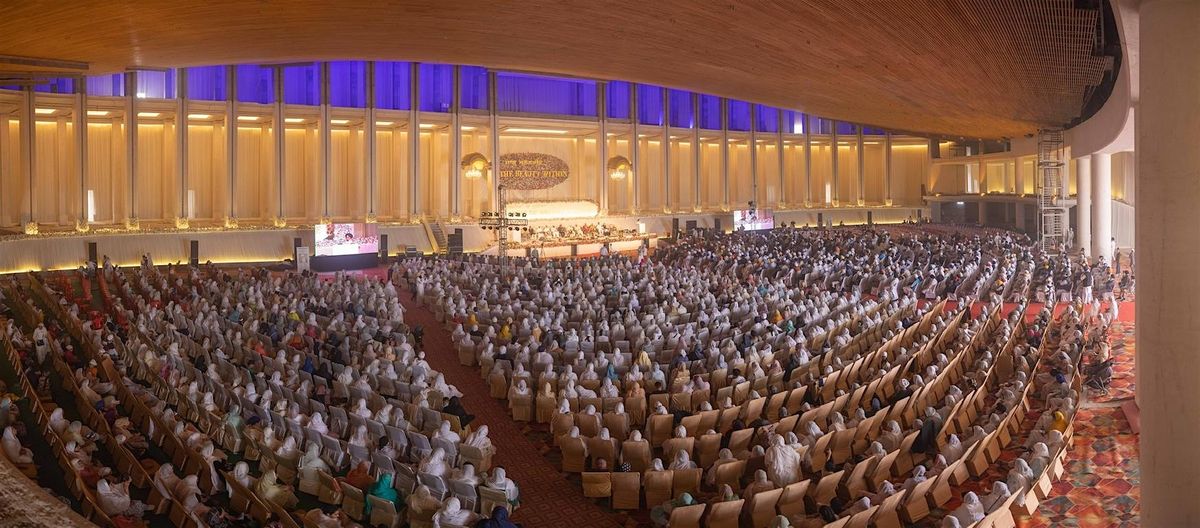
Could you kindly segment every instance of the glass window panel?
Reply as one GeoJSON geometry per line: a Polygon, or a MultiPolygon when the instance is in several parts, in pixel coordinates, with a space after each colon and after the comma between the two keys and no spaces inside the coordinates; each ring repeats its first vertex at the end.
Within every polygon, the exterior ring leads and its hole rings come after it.
{"type": "Polygon", "coordinates": [[[621,81],[611,81],[607,83],[607,97],[608,117],[614,119],[630,119],[630,97],[631,87],[630,83],[621,81]]]}
{"type": "Polygon", "coordinates": [[[694,126],[694,118],[692,104],[692,93],[687,91],[677,90],[670,90],[669,95],[670,113],[669,111],[670,122],[670,126],[690,128],[694,126]]]}
{"type": "Polygon", "coordinates": [[[450,112],[452,89],[452,66],[443,64],[419,64],[420,99],[419,111],[450,112]]]}
{"type": "Polygon", "coordinates": [[[207,67],[194,67],[188,69],[188,90],[187,94],[190,99],[197,100],[222,101],[226,99],[226,66],[209,66],[207,67]]]}
{"type": "Polygon", "coordinates": [[[93,76],[87,77],[87,90],[89,95],[102,96],[124,96],[124,79],[122,74],[111,74],[111,75],[93,76]]]}
{"type": "Polygon", "coordinates": [[[638,115],[639,123],[648,125],[661,126],[663,123],[663,101],[662,88],[649,85],[638,85],[638,115]]]}
{"type": "Polygon", "coordinates": [[[853,135],[857,133],[856,125],[852,123],[844,122],[838,122],[838,135],[853,135]]]}
{"type": "Polygon", "coordinates": [[[336,61],[329,63],[328,70],[330,78],[329,90],[330,104],[336,107],[365,108],[365,95],[366,91],[365,80],[365,61],[336,61]]]}
{"type": "Polygon", "coordinates": [[[408,110],[410,106],[411,63],[407,62],[377,62],[375,67],[376,79],[376,104],[378,108],[401,110],[408,110]]]}
{"type": "Polygon", "coordinates": [[[784,110],[784,133],[800,134],[804,134],[804,113],[792,110],[784,110]]]}
{"type": "Polygon", "coordinates": [[[702,95],[700,97],[700,127],[704,129],[717,130],[721,129],[721,101],[719,97],[712,95],[702,95]]]}
{"type": "Polygon", "coordinates": [[[317,63],[311,63],[302,65],[288,66],[284,68],[284,104],[316,105],[320,104],[320,73],[317,63]]]}
{"type": "Polygon", "coordinates": [[[728,105],[728,122],[729,130],[742,131],[748,131],[750,128],[750,103],[743,101],[733,100],[729,100],[728,105]]]}
{"type": "Polygon", "coordinates": [[[461,91],[460,95],[462,108],[469,109],[488,110],[488,75],[487,68],[476,66],[460,66],[460,73],[461,91]]]}
{"type": "Polygon", "coordinates": [[[497,103],[499,111],[527,113],[585,116],[596,116],[596,95],[595,82],[578,80],[529,75],[501,73],[497,79],[497,103]]]}
{"type": "Polygon", "coordinates": [[[272,68],[253,65],[240,65],[236,67],[237,82],[237,100],[243,102],[265,104],[270,104],[274,102],[274,82],[272,68]]]}

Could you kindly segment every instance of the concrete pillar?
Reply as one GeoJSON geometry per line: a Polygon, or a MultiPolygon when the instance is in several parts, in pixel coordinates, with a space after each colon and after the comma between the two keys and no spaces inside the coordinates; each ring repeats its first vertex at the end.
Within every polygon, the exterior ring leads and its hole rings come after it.
{"type": "Polygon", "coordinates": [[[1091,243],[1092,237],[1091,220],[1092,199],[1091,184],[1092,180],[1091,159],[1087,156],[1076,159],[1077,194],[1076,207],[1076,223],[1074,239],[1074,250],[1082,249],[1085,255],[1091,255],[1091,243]]]}
{"type": "Polygon", "coordinates": [[[1200,480],[1200,457],[1195,456],[1196,440],[1200,434],[1200,329],[1196,319],[1196,299],[1200,289],[1200,197],[1200,152],[1195,143],[1200,134],[1200,36],[1200,2],[1184,0],[1143,0],[1140,9],[1140,100],[1136,117],[1137,187],[1139,207],[1135,207],[1138,284],[1136,311],[1136,371],[1141,423],[1140,437],[1141,517],[1142,526],[1200,526],[1200,501],[1195,500],[1194,492],[1200,480]]]}
{"type": "Polygon", "coordinates": [[[1111,261],[1113,253],[1112,242],[1112,192],[1111,155],[1106,153],[1098,153],[1091,156],[1093,175],[1091,187],[1091,226],[1092,230],[1091,249],[1091,254],[1093,258],[1105,257],[1106,261],[1111,261]]]}

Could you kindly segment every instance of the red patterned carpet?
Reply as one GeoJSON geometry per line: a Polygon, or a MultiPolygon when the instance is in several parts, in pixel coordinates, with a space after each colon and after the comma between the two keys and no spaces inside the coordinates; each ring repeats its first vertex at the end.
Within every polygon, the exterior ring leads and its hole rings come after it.
{"type": "MultiPolygon", "coordinates": [[[[1134,397],[1134,322],[1117,322],[1109,333],[1114,363],[1114,375],[1109,394],[1090,398],[1079,411],[1075,421],[1075,441],[1066,463],[1064,477],[1054,484],[1050,498],[1042,503],[1037,514],[1020,525],[1029,528],[1056,527],[1131,527],[1139,525],[1140,475],[1138,437],[1132,431],[1119,403],[1134,397]]],[[[1125,320],[1126,307],[1122,305],[1122,320],[1125,320]]],[[[1133,306],[1128,306],[1128,312],[1131,319],[1133,306]]]]}
{"type": "Polygon", "coordinates": [[[463,406],[477,417],[471,426],[486,424],[489,428],[489,434],[497,448],[494,464],[504,466],[509,477],[520,486],[522,502],[512,519],[528,528],[553,527],[616,527],[622,525],[615,516],[605,511],[583,495],[580,484],[569,482],[548,459],[540,455],[538,447],[522,433],[523,426],[513,421],[502,401],[490,398],[488,387],[476,369],[460,365],[449,334],[428,310],[418,306],[407,294],[401,293],[401,300],[407,311],[405,316],[407,324],[424,326],[424,348],[428,362],[464,393],[463,406]]]}

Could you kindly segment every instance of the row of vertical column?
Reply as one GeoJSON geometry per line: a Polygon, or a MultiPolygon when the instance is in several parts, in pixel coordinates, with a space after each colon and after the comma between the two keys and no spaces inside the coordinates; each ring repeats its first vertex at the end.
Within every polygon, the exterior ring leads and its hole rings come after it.
{"type": "Polygon", "coordinates": [[[1077,193],[1076,206],[1075,249],[1094,259],[1103,257],[1110,263],[1114,253],[1112,239],[1112,190],[1111,153],[1096,153],[1076,159],[1076,189],[1077,193]]]}

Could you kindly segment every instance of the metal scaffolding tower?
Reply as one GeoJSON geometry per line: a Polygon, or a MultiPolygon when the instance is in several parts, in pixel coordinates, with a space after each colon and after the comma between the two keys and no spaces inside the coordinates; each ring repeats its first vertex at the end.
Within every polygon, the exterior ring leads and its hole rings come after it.
{"type": "Polygon", "coordinates": [[[1068,208],[1065,202],[1067,177],[1063,130],[1058,129],[1044,129],[1039,131],[1037,168],[1038,172],[1037,185],[1040,231],[1041,236],[1040,241],[1042,252],[1055,255],[1067,250],[1069,223],[1068,208]]]}

